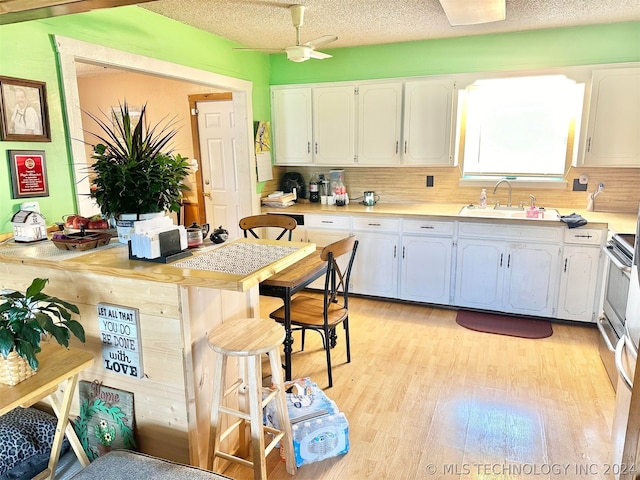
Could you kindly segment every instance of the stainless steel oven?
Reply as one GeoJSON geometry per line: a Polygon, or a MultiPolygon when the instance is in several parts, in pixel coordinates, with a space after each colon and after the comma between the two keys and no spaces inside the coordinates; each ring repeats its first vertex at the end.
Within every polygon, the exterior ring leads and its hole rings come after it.
{"type": "Polygon", "coordinates": [[[603,315],[599,318],[598,327],[601,333],[600,350],[600,355],[615,390],[617,383],[617,372],[615,366],[615,348],[620,338],[624,335],[625,315],[635,239],[635,234],[614,234],[604,247],[604,252],[608,260],[603,307],[603,315]]]}

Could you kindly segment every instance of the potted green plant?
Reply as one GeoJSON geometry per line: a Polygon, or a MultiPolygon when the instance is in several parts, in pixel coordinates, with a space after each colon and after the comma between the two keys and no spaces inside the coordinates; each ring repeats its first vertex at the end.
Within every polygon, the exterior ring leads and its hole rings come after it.
{"type": "Polygon", "coordinates": [[[104,215],[116,219],[125,214],[134,214],[137,219],[143,214],[171,211],[175,212],[179,211],[184,190],[189,189],[183,182],[190,172],[190,165],[187,158],[173,152],[170,143],[177,132],[172,121],[161,121],[152,126],[148,124],[146,114],[146,104],[141,107],[138,117],[131,114],[128,104],[124,101],[117,110],[112,111],[112,115],[104,120],[91,113],[85,112],[101,128],[99,133],[88,132],[99,141],[93,147],[93,163],[89,170],[92,183],[92,195],[104,215]]]}
{"type": "MultiPolygon", "coordinates": [[[[72,334],[81,341],[85,343],[85,333],[81,324],[72,318],[72,314],[80,314],[77,306],[42,292],[49,279],[35,278],[24,293],[19,291],[5,290],[0,291],[0,368],[10,368],[20,358],[27,362],[32,371],[28,371],[18,381],[23,380],[35,372],[39,365],[37,355],[41,350],[40,344],[43,334],[49,334],[61,345],[68,347],[69,340],[72,334]]],[[[4,383],[5,375],[0,372],[0,383],[4,383]]],[[[17,383],[8,381],[10,385],[17,383]]]]}

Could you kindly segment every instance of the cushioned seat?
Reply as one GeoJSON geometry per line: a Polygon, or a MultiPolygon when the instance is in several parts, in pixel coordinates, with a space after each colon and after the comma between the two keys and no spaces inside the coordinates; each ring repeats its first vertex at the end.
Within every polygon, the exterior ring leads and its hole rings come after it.
{"type": "Polygon", "coordinates": [[[71,480],[93,480],[103,478],[111,480],[160,480],[164,479],[171,480],[229,480],[229,477],[194,467],[176,463],[127,450],[116,450],[98,458],[75,475],[71,480]]]}

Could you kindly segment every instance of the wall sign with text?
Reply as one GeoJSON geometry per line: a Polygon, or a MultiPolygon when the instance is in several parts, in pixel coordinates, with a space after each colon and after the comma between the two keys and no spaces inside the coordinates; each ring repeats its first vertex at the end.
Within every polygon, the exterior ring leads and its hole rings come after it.
{"type": "Polygon", "coordinates": [[[40,197],[49,196],[47,176],[44,151],[36,151],[8,150],[12,184],[12,198],[40,197]]]}
{"type": "Polygon", "coordinates": [[[144,374],[142,364],[142,354],[140,340],[139,317],[139,310],[137,309],[102,303],[98,303],[97,308],[100,335],[102,344],[103,365],[106,370],[131,377],[142,378],[144,374]]]}

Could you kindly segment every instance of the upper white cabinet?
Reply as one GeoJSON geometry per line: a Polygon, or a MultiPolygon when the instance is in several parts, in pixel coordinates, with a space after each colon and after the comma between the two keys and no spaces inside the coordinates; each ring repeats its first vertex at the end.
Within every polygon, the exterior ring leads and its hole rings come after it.
{"type": "Polygon", "coordinates": [[[279,89],[272,90],[272,112],[274,120],[272,129],[276,164],[283,165],[298,165],[311,164],[313,160],[312,151],[312,95],[310,86],[305,88],[279,89]]]}
{"type": "Polygon", "coordinates": [[[400,163],[400,143],[402,112],[402,83],[396,83],[359,85],[358,104],[358,140],[357,165],[396,165],[400,163]]]}
{"type": "Polygon", "coordinates": [[[594,70],[592,77],[592,87],[585,149],[583,165],[598,167],[640,167],[640,100],[640,68],[621,68],[617,69],[594,70]]]}
{"type": "Polygon", "coordinates": [[[426,80],[405,82],[402,153],[402,164],[409,165],[450,166],[454,165],[452,124],[454,108],[454,94],[455,84],[452,80],[448,81],[440,80],[426,80]]]}
{"type": "Polygon", "coordinates": [[[330,87],[313,87],[313,156],[316,164],[336,166],[353,165],[355,160],[355,126],[356,88],[352,86],[334,86],[330,87]]]}

